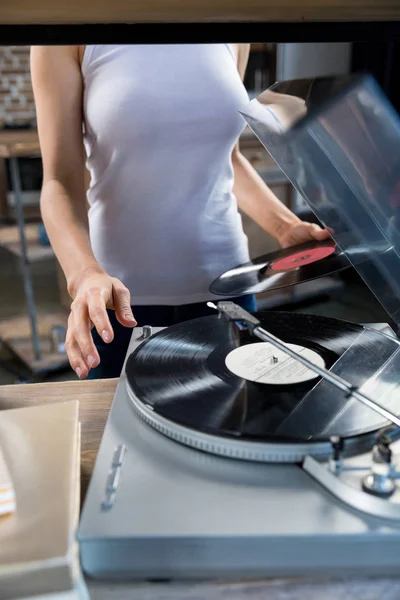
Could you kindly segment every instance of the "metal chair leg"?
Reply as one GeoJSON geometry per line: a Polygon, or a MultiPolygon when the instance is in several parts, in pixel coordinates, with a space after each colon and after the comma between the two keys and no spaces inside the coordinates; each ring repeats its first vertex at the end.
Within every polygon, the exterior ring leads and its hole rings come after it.
{"type": "Polygon", "coordinates": [[[15,197],[17,212],[17,219],[19,231],[21,251],[21,264],[23,276],[24,287],[30,323],[32,340],[35,359],[39,361],[41,357],[40,345],[37,327],[36,308],[34,297],[31,273],[26,242],[24,215],[21,191],[21,184],[19,164],[17,157],[10,157],[11,178],[13,190],[15,197]]]}

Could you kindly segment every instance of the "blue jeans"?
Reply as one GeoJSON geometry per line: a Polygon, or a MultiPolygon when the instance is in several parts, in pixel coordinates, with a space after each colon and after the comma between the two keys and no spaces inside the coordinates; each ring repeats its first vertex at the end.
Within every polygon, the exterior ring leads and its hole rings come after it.
{"type": "MultiPolygon", "coordinates": [[[[119,377],[121,372],[130,341],[132,330],[121,325],[116,319],[114,311],[108,310],[111,325],[114,331],[114,339],[110,344],[105,344],[95,329],[92,330],[92,337],[100,357],[100,365],[89,372],[88,379],[97,379],[119,377]]],[[[132,306],[134,316],[139,326],[148,325],[156,327],[170,326],[177,323],[205,316],[215,314],[215,310],[208,307],[206,303],[198,303],[180,306],[132,306]]],[[[255,297],[251,295],[230,299],[250,312],[255,312],[257,308],[255,297]]]]}

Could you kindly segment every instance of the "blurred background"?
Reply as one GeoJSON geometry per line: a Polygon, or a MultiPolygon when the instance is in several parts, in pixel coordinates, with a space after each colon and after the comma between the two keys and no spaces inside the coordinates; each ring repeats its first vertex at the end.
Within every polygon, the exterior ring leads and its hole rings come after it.
{"type": "MultiPolygon", "coordinates": [[[[63,346],[66,322],[70,302],[63,277],[53,253],[40,218],[39,202],[42,174],[40,150],[37,138],[34,99],[30,80],[29,47],[2,46],[0,53],[0,384],[44,380],[66,379],[76,377],[69,368],[63,346]],[[16,195],[19,189],[22,210],[18,215],[16,195]],[[21,242],[21,233],[26,241],[26,249],[21,242]],[[36,333],[32,339],[32,326],[36,333]]],[[[398,109],[400,93],[395,85],[396,66],[399,62],[398,44],[267,44],[252,44],[245,85],[251,98],[278,80],[365,71],[372,73],[398,109]]],[[[261,309],[282,308],[332,316],[360,322],[385,320],[385,314],[354,272],[348,272],[258,298],[261,309]]],[[[305,220],[315,220],[304,203],[252,134],[245,128],[241,141],[242,151],[281,200],[305,220]]],[[[247,217],[242,215],[252,258],[277,249],[275,242],[247,217]]]]}

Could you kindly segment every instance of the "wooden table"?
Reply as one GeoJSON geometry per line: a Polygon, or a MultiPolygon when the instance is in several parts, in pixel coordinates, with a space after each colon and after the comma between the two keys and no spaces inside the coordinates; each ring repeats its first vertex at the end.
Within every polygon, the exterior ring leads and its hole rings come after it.
{"type": "MultiPolygon", "coordinates": [[[[398,600],[400,596],[400,581],[395,579],[353,580],[340,581],[282,580],[272,580],[228,583],[224,582],[158,583],[111,584],[88,581],[91,600],[190,600],[336,600],[398,600]]],[[[78,381],[10,386],[0,386],[0,410],[63,401],[70,399],[78,399],[80,403],[80,418],[82,426],[82,485],[84,494],[92,472],[96,455],[116,386],[117,379],[82,382],[78,381]]]]}
{"type": "MultiPolygon", "coordinates": [[[[0,229],[0,243],[10,251],[19,256],[22,270],[28,317],[21,320],[27,323],[24,334],[19,336],[13,335],[14,325],[13,321],[9,322],[11,335],[2,336],[3,340],[28,367],[35,376],[55,369],[64,367],[68,364],[66,355],[60,353],[52,348],[49,330],[43,337],[40,333],[44,325],[46,330],[51,329],[47,325],[47,320],[37,314],[30,265],[33,258],[45,258],[53,255],[52,249],[39,244],[37,228],[33,225],[26,227],[21,188],[21,177],[18,160],[23,157],[41,157],[38,134],[37,130],[2,130],[0,134],[0,159],[9,159],[13,191],[15,197],[17,217],[17,227],[0,229]]],[[[66,326],[66,315],[59,313],[55,315],[54,326],[61,324],[66,326]]]]}
{"type": "Polygon", "coordinates": [[[4,131],[0,132],[0,157],[9,160],[13,193],[15,198],[20,247],[20,260],[23,277],[24,288],[31,330],[31,334],[34,358],[34,361],[41,362],[41,355],[40,342],[37,329],[36,308],[34,297],[32,278],[29,262],[28,250],[25,227],[24,210],[22,196],[22,192],[21,177],[19,165],[19,158],[26,156],[36,156],[40,155],[40,147],[38,137],[36,131],[24,130],[17,130],[13,131],[4,131]]]}
{"type": "Polygon", "coordinates": [[[117,383],[116,379],[89,381],[88,382],[74,381],[69,381],[61,383],[47,383],[20,385],[0,386],[0,410],[4,409],[17,408],[35,404],[43,404],[75,399],[80,400],[80,418],[82,426],[82,452],[81,456],[82,472],[82,490],[84,495],[90,477],[93,470],[94,463],[110,407],[117,383]]]}

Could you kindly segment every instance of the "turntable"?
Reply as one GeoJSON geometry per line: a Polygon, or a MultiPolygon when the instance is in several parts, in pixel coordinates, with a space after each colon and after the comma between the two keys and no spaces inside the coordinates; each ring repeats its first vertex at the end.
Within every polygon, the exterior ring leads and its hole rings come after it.
{"type": "MultiPolygon", "coordinates": [[[[309,575],[396,574],[400,566],[400,386],[400,248],[398,186],[400,171],[397,150],[400,144],[400,122],[374,81],[366,77],[354,81],[329,79],[278,84],[250,104],[243,113],[247,122],[331,233],[340,255],[353,265],[387,311],[389,324],[360,325],[323,317],[282,312],[249,313],[225,299],[211,304],[214,315],[164,328],[135,328],[111,409],[83,509],[79,532],[82,563],[86,573],[100,579],[230,578],[309,575]]],[[[243,266],[252,273],[252,285],[269,284],[268,264],[243,266]]],[[[222,278],[225,296],[229,296],[239,279],[232,274],[222,278]]],[[[321,260],[333,258],[330,251],[321,260]]]]}

